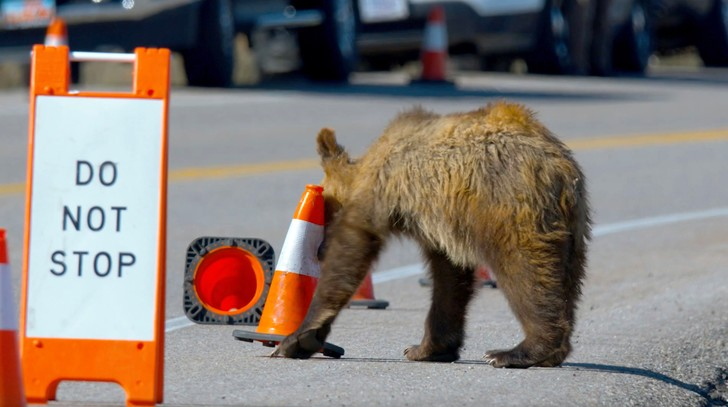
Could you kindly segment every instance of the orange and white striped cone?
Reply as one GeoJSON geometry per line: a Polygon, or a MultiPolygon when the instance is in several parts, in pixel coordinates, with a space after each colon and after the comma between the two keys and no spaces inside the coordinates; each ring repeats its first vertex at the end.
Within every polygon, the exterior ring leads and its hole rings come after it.
{"type": "MultiPolygon", "coordinates": [[[[59,17],[54,17],[47,28],[44,43],[45,46],[53,47],[64,46],[69,46],[67,27],[65,21],[59,17]]],[[[79,62],[71,62],[70,67],[71,83],[79,83],[81,74],[79,62]]]]}
{"type": "Polygon", "coordinates": [[[44,45],[49,46],[57,47],[58,46],[68,46],[68,41],[67,28],[65,22],[61,19],[56,17],[53,18],[46,31],[46,37],[45,35],[44,45]]]}
{"type": "Polygon", "coordinates": [[[445,19],[445,12],[443,6],[436,6],[429,12],[428,19],[424,32],[423,45],[421,52],[421,65],[422,69],[421,76],[418,83],[424,83],[447,84],[446,74],[448,55],[448,46],[447,31],[445,19]]]}
{"type": "Polygon", "coordinates": [[[251,238],[217,237],[206,236],[197,238],[189,244],[185,258],[186,264],[185,269],[183,307],[188,318],[198,324],[257,325],[260,319],[275,268],[275,254],[271,244],[261,239],[251,238]]]}
{"type": "MultiPolygon", "coordinates": [[[[284,242],[269,291],[256,332],[241,330],[234,330],[233,335],[236,339],[249,342],[260,341],[266,346],[274,347],[300,326],[306,315],[319,279],[320,267],[318,260],[318,250],[324,238],[324,210],[323,187],[316,185],[307,185],[295,212],[284,242]]],[[[344,349],[326,342],[321,352],[325,355],[338,358],[344,354],[344,349]]]]}
{"type": "Polygon", "coordinates": [[[384,309],[388,307],[389,303],[388,301],[375,299],[371,272],[370,272],[352,297],[352,298],[349,304],[350,307],[355,306],[367,307],[369,309],[384,309]]]}
{"type": "Polygon", "coordinates": [[[0,406],[7,407],[26,406],[20,364],[17,329],[18,324],[17,319],[18,314],[13,299],[10,271],[7,254],[6,233],[4,229],[0,229],[0,361],[0,406]]]}
{"type": "Polygon", "coordinates": [[[489,271],[487,267],[481,265],[476,271],[476,277],[478,282],[483,286],[490,286],[493,288],[497,288],[497,283],[494,275],[489,271]]]}

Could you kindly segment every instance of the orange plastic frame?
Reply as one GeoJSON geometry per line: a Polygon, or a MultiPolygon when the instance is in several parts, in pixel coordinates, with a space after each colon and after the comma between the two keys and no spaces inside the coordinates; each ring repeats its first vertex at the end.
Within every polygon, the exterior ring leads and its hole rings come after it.
{"type": "Polygon", "coordinates": [[[21,295],[20,347],[27,402],[44,404],[55,399],[58,385],[63,380],[80,381],[101,381],[118,383],[126,392],[126,405],[152,405],[163,402],[165,296],[167,179],[168,119],[170,80],[170,51],[166,49],[151,49],[139,48],[135,50],[132,93],[69,92],[70,60],[68,46],[50,47],[38,45],[33,47],[30,92],[29,147],[27,167],[27,185],[22,291],[21,295]],[[95,340],[26,337],[26,321],[28,290],[28,273],[33,169],[36,96],[60,96],[151,99],[164,100],[160,177],[160,192],[157,288],[156,293],[153,341],[95,340]]]}

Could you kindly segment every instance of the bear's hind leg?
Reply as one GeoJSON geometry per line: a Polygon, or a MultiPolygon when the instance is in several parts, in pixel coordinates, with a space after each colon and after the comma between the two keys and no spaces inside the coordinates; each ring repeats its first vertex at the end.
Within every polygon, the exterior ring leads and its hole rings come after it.
{"type": "MultiPolygon", "coordinates": [[[[498,283],[508,301],[511,308],[523,327],[525,339],[513,349],[488,351],[484,358],[495,367],[526,368],[532,366],[559,366],[571,351],[570,338],[573,322],[574,301],[567,296],[563,280],[563,271],[558,270],[559,265],[537,268],[522,261],[520,269],[505,269],[498,273],[498,283]]],[[[518,267],[519,261],[510,263],[510,267],[518,267]]]]}
{"type": "Polygon", "coordinates": [[[434,251],[426,252],[430,273],[433,281],[431,306],[425,324],[425,332],[420,345],[411,346],[404,351],[407,358],[414,361],[426,361],[451,362],[459,359],[459,351],[463,343],[466,312],[467,306],[474,292],[474,269],[459,267],[450,262],[444,253],[434,251]]]}

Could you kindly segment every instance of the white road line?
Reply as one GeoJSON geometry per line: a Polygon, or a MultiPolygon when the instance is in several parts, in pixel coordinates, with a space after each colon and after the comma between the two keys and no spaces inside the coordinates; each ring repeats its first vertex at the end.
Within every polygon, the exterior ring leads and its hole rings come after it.
{"type": "Polygon", "coordinates": [[[413,264],[388,270],[376,273],[372,275],[372,281],[374,284],[378,284],[408,277],[424,273],[424,265],[420,263],[413,264]]]}
{"type": "MultiPolygon", "coordinates": [[[[593,237],[599,237],[624,232],[683,222],[701,220],[717,217],[728,217],[728,207],[691,212],[678,213],[637,219],[595,226],[593,232],[593,237]]],[[[424,273],[424,265],[421,263],[417,263],[376,273],[371,277],[374,284],[379,284],[418,275],[424,273]]],[[[195,324],[183,316],[167,320],[165,326],[165,332],[170,332],[190,326],[195,324]]]]}
{"type": "Polygon", "coordinates": [[[195,324],[185,316],[180,317],[176,317],[165,321],[165,332],[170,332],[190,326],[195,324]]]}
{"type": "Polygon", "coordinates": [[[593,230],[593,235],[597,237],[633,230],[642,229],[676,223],[697,220],[701,220],[716,217],[723,217],[728,216],[728,208],[715,208],[701,211],[670,214],[666,215],[637,219],[596,226],[593,230]]]}

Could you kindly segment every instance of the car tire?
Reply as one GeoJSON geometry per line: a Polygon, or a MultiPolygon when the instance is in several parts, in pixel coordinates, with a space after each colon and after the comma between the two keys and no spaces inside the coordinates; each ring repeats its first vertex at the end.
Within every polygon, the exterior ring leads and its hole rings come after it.
{"type": "Polygon", "coordinates": [[[615,40],[613,53],[614,59],[614,67],[619,71],[639,74],[643,74],[646,69],[651,55],[653,51],[653,42],[654,40],[649,5],[647,0],[633,0],[629,17],[627,21],[620,29],[615,40]]]}
{"type": "Polygon", "coordinates": [[[588,72],[590,55],[589,51],[591,43],[591,30],[595,6],[595,1],[571,0],[548,0],[542,12],[541,25],[535,48],[527,58],[529,72],[549,74],[583,74],[588,72]]]}
{"type": "Polygon", "coordinates": [[[620,22],[613,19],[612,7],[614,7],[614,0],[597,0],[593,29],[592,42],[590,52],[590,74],[598,76],[609,76],[613,74],[613,46],[620,22]]]}
{"type": "Polygon", "coordinates": [[[194,47],[182,52],[188,85],[204,87],[228,87],[232,85],[234,62],[234,44],[235,30],[230,0],[204,0],[200,7],[197,42],[194,47]]]}
{"type": "MultiPolygon", "coordinates": [[[[357,24],[353,0],[323,0],[312,5],[322,10],[323,22],[318,26],[299,29],[298,40],[303,72],[309,78],[316,81],[341,82],[347,81],[357,62],[357,50],[356,46],[357,24]]],[[[305,5],[310,7],[310,3],[305,5]]]]}
{"type": "Polygon", "coordinates": [[[699,26],[697,48],[705,66],[728,66],[728,0],[714,0],[711,8],[707,15],[700,22],[699,26]]]}

